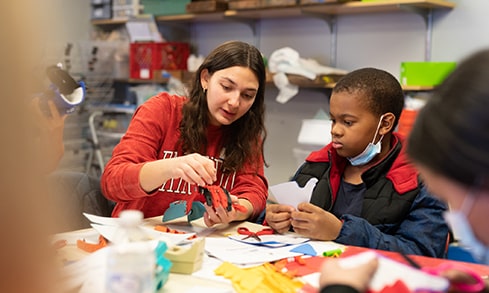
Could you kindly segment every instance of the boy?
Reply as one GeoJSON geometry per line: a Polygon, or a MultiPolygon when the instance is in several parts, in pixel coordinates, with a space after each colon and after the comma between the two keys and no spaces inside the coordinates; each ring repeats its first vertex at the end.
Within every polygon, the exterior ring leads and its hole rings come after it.
{"type": "Polygon", "coordinates": [[[394,132],[404,103],[404,96],[399,83],[390,73],[374,68],[364,68],[349,73],[339,81],[332,91],[330,102],[330,116],[333,123],[331,128],[332,142],[320,150],[312,152],[296,173],[293,178],[300,186],[304,186],[312,177],[318,179],[309,203],[300,203],[296,209],[290,206],[278,204],[269,204],[266,209],[266,223],[281,234],[291,228],[297,233],[317,240],[330,240],[347,245],[359,246],[435,257],[444,257],[448,230],[443,218],[443,213],[446,209],[444,204],[428,194],[418,177],[418,172],[407,161],[404,151],[405,144],[402,136],[394,132]]]}

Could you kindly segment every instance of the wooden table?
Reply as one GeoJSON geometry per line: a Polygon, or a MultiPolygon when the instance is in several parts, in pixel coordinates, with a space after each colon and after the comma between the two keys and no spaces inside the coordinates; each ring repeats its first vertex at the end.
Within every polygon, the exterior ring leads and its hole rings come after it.
{"type": "MultiPolygon", "coordinates": [[[[231,283],[224,280],[221,282],[209,279],[200,278],[192,275],[171,273],[168,281],[160,292],[189,292],[190,289],[197,288],[206,288],[214,292],[234,292],[231,283]]],[[[411,257],[423,267],[433,267],[445,262],[455,262],[461,264],[470,268],[487,278],[489,274],[489,266],[474,264],[443,259],[418,256],[411,257]]],[[[245,226],[252,231],[257,231],[263,228],[263,226],[248,222],[239,222],[226,225],[222,225],[211,230],[206,230],[207,235],[198,235],[204,237],[227,237],[228,235],[236,232],[238,226],[245,226]]],[[[59,249],[58,253],[60,257],[68,261],[77,261],[88,255],[89,253],[82,251],[72,244],[59,249]]],[[[345,251],[341,257],[345,257],[369,250],[366,248],[347,246],[345,251]]],[[[88,233],[92,233],[94,229],[85,229],[59,234],[60,236],[73,237],[77,235],[82,235],[88,233]]],[[[144,225],[151,227],[162,224],[162,216],[145,219],[144,225]]],[[[408,263],[397,253],[377,250],[377,252],[403,263],[408,263]]],[[[201,221],[194,221],[193,225],[203,228],[206,225],[201,221]]]]}
{"type": "MultiPolygon", "coordinates": [[[[169,279],[160,292],[185,292],[193,288],[206,288],[214,290],[214,292],[234,292],[230,282],[220,282],[213,280],[196,277],[192,275],[184,274],[170,273],[169,279]]],[[[204,236],[207,237],[226,237],[231,233],[235,233],[238,226],[246,226],[252,231],[259,231],[263,226],[249,222],[238,222],[219,226],[216,229],[212,229],[210,234],[204,236]]],[[[67,262],[77,261],[89,255],[89,253],[80,249],[74,244],[68,244],[58,250],[58,257],[64,261],[67,262]]],[[[96,233],[94,229],[90,228],[57,234],[58,238],[72,239],[82,237],[85,235],[96,233]]],[[[144,219],[144,225],[150,227],[162,224],[162,216],[144,219]]],[[[204,221],[194,221],[193,224],[198,227],[205,227],[204,221]]]]}

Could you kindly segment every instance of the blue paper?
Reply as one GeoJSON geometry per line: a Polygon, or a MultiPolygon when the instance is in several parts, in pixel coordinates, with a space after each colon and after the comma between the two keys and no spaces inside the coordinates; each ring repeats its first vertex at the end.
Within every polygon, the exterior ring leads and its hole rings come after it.
{"type": "Polygon", "coordinates": [[[306,243],[298,246],[290,250],[292,252],[301,253],[305,255],[316,256],[317,254],[317,253],[313,247],[309,244],[306,243]]]}

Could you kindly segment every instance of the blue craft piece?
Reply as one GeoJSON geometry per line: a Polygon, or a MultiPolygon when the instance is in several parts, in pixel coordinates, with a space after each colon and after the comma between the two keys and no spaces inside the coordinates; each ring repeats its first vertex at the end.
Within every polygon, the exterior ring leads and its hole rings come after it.
{"type": "Polygon", "coordinates": [[[177,201],[170,203],[169,207],[165,212],[163,216],[163,222],[171,221],[172,220],[186,216],[187,205],[186,201],[180,200],[182,201],[177,201]]]}
{"type": "Polygon", "coordinates": [[[204,214],[206,210],[202,202],[197,201],[193,201],[195,202],[192,202],[192,207],[190,212],[188,215],[188,221],[190,222],[200,218],[203,217],[204,214]]]}
{"type": "Polygon", "coordinates": [[[317,253],[311,245],[306,243],[298,246],[290,250],[292,252],[301,253],[305,255],[317,256],[317,253]]]}
{"type": "Polygon", "coordinates": [[[168,281],[170,270],[172,266],[172,262],[164,256],[167,249],[166,243],[160,241],[157,246],[155,250],[156,261],[155,272],[155,292],[159,292],[159,291],[165,284],[168,281]]]}

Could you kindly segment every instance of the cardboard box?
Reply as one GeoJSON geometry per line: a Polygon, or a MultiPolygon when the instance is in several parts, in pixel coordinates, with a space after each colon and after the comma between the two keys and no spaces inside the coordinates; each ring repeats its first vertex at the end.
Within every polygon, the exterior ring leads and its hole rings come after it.
{"type": "Polygon", "coordinates": [[[112,17],[112,7],[110,3],[106,3],[102,4],[92,5],[91,12],[91,19],[95,20],[98,19],[111,19],[112,17]]]}
{"type": "Polygon", "coordinates": [[[260,8],[281,7],[294,6],[298,4],[298,0],[246,0],[242,1],[230,1],[228,4],[229,9],[239,10],[242,9],[255,9],[260,8]]]}
{"type": "Polygon", "coordinates": [[[402,62],[400,72],[400,80],[402,85],[421,86],[435,86],[441,84],[447,75],[451,73],[456,67],[456,62],[402,62]]]}
{"type": "Polygon", "coordinates": [[[111,4],[112,2],[112,0],[91,0],[91,4],[94,5],[100,5],[111,4]]]}
{"type": "Polygon", "coordinates": [[[314,4],[331,3],[339,3],[355,1],[361,1],[359,0],[300,0],[300,4],[314,4]]]}
{"type": "Polygon", "coordinates": [[[186,11],[189,13],[202,13],[220,11],[225,11],[228,7],[228,6],[227,2],[217,1],[200,1],[196,2],[192,2],[186,5],[186,11]]]}
{"type": "Polygon", "coordinates": [[[183,70],[154,70],[153,77],[153,81],[161,83],[165,83],[168,82],[168,78],[164,77],[162,73],[166,72],[173,77],[178,79],[181,80],[182,80],[183,76],[183,70]]]}

